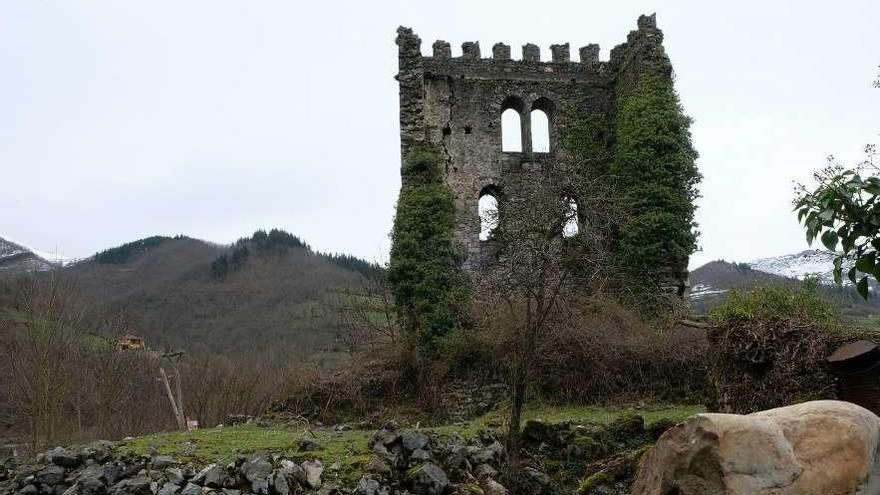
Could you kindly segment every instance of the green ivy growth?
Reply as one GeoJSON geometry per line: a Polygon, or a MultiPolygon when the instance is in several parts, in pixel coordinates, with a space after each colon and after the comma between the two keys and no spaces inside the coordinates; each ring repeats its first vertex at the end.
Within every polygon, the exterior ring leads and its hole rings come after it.
{"type": "Polygon", "coordinates": [[[454,237],[454,205],[452,192],[444,182],[442,174],[442,163],[439,153],[428,144],[412,144],[402,163],[402,185],[393,227],[388,277],[391,284],[396,305],[408,337],[412,338],[420,357],[431,358],[436,354],[447,337],[467,324],[466,310],[470,296],[469,279],[460,266],[465,257],[454,237]]]}
{"type": "Polygon", "coordinates": [[[661,275],[656,268],[672,264],[684,264],[688,256],[696,250],[698,234],[694,220],[694,202],[698,195],[696,187],[702,177],[694,164],[698,154],[693,147],[689,128],[692,121],[683,112],[671,78],[663,74],[659,67],[643,72],[629,93],[619,96],[614,124],[615,139],[611,172],[615,179],[615,187],[627,213],[620,224],[615,249],[618,265],[653,288],[661,275]]]}
{"type": "MultiPolygon", "coordinates": [[[[563,146],[572,159],[579,172],[585,176],[594,178],[608,175],[611,158],[608,143],[609,139],[606,117],[601,113],[590,111],[583,111],[573,108],[570,113],[577,116],[570,125],[563,130],[563,146]]],[[[583,106],[587,106],[586,102],[583,106]]]]}

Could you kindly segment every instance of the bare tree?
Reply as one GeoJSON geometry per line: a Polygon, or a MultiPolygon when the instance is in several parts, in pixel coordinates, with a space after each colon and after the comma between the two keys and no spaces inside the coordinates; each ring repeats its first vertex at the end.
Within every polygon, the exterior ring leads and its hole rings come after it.
{"type": "Polygon", "coordinates": [[[352,353],[379,345],[396,345],[401,337],[390,286],[383,274],[364,279],[362,286],[356,289],[348,289],[341,292],[337,309],[339,317],[337,337],[348,352],[352,353]]]}
{"type": "Polygon", "coordinates": [[[76,307],[71,296],[73,284],[56,273],[46,277],[23,280],[18,287],[19,293],[18,308],[22,318],[5,330],[7,340],[2,351],[12,379],[12,401],[16,403],[20,414],[28,422],[29,442],[34,448],[56,440],[64,430],[62,424],[65,419],[64,401],[58,399],[71,397],[78,388],[76,381],[77,374],[72,371],[79,358],[84,321],[84,312],[76,307]]]}
{"type": "Polygon", "coordinates": [[[554,330],[565,324],[569,306],[576,298],[602,287],[609,264],[605,234],[611,213],[599,194],[604,189],[586,186],[583,179],[573,175],[548,173],[513,176],[505,185],[496,214],[498,227],[491,237],[497,251],[497,259],[488,264],[477,291],[477,314],[482,324],[496,332],[505,349],[511,405],[508,438],[508,450],[511,482],[515,492],[520,462],[520,432],[522,416],[534,362],[539,355],[541,347],[554,330]],[[588,198],[582,191],[590,191],[588,198]]]}

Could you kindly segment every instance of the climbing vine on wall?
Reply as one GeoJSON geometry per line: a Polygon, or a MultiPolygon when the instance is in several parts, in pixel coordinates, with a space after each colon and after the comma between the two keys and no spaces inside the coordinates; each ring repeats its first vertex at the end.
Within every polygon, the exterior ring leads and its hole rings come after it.
{"type": "Polygon", "coordinates": [[[695,200],[698,196],[697,185],[701,178],[695,164],[697,153],[693,147],[689,127],[692,121],[683,112],[671,78],[659,66],[642,72],[630,91],[623,94],[618,99],[614,125],[615,138],[611,168],[616,190],[627,213],[622,220],[616,240],[615,253],[619,265],[651,286],[656,286],[663,274],[658,271],[658,267],[686,265],[687,257],[696,250],[698,234],[694,220],[695,200]]]}
{"type": "Polygon", "coordinates": [[[392,232],[392,244],[388,274],[396,304],[403,322],[404,330],[414,343],[421,357],[430,358],[438,352],[445,338],[466,324],[466,310],[470,296],[468,276],[463,272],[461,265],[465,256],[454,239],[454,205],[452,193],[443,180],[440,154],[427,144],[413,144],[404,158],[402,168],[402,185],[392,232]]]}

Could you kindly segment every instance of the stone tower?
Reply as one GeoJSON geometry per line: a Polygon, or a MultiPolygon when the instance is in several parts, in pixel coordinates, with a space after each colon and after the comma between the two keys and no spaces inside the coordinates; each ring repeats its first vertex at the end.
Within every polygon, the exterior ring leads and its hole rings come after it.
{"type": "MultiPolygon", "coordinates": [[[[599,45],[591,44],[578,49],[578,61],[571,60],[569,43],[550,45],[551,60],[542,60],[539,46],[530,43],[523,46],[521,60],[512,59],[510,46],[498,42],[491,48],[491,58],[483,57],[479,42],[464,42],[461,57],[452,57],[449,42],[434,41],[432,56],[421,55],[421,39],[409,28],[399,27],[396,40],[399,50],[400,121],[402,154],[406,154],[409,143],[427,141],[440,149],[445,161],[445,179],[455,198],[456,238],[467,251],[466,270],[477,271],[490,248],[480,237],[479,198],[502,187],[510,173],[535,171],[563,158],[565,151],[559,146],[564,129],[578,117],[571,112],[591,112],[602,116],[609,129],[618,96],[626,94],[644,63],[662,66],[667,77],[672,77],[672,68],[662,46],[662,33],[656,26],[656,17],[640,16],[636,31],[630,32],[626,42],[614,48],[608,61],[599,60],[599,45]],[[502,113],[510,109],[519,113],[521,146],[518,151],[502,151],[502,113]],[[531,114],[536,110],[543,111],[549,122],[549,149],[533,150],[531,114]]],[[[658,268],[667,273],[665,287],[683,295],[687,285],[687,259],[658,268]]]]}

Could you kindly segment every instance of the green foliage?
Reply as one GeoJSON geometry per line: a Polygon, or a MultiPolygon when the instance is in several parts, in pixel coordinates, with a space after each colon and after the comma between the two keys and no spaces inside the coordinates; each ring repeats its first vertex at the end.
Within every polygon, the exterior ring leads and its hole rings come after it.
{"type": "Polygon", "coordinates": [[[173,239],[182,239],[186,236],[179,235],[174,237],[162,236],[153,236],[128,243],[99,252],[95,256],[95,261],[100,264],[122,264],[128,262],[138,255],[145,252],[150,249],[156,247],[166,241],[173,239]]]}
{"type": "Polygon", "coordinates": [[[604,115],[593,111],[582,112],[572,108],[570,113],[577,116],[570,125],[563,130],[563,147],[572,158],[579,171],[588,177],[598,177],[606,175],[609,170],[611,159],[607,126],[604,115]]]}
{"type": "Polygon", "coordinates": [[[340,253],[327,253],[322,255],[328,260],[341,267],[361,274],[370,279],[377,279],[385,275],[385,271],[382,266],[362,259],[352,255],[340,253]]]}
{"type": "Polygon", "coordinates": [[[259,229],[249,238],[241,238],[233,245],[230,252],[221,254],[210,264],[213,277],[221,278],[243,267],[250,255],[252,246],[255,251],[264,253],[268,252],[282,254],[287,250],[293,248],[301,248],[311,252],[310,246],[298,237],[283,230],[273,229],[268,232],[259,229]]]}
{"type": "Polygon", "coordinates": [[[435,355],[444,338],[466,324],[466,309],[469,298],[469,279],[460,267],[465,255],[454,240],[454,206],[452,193],[443,181],[439,154],[427,145],[416,144],[402,161],[402,186],[395,216],[388,274],[397,308],[404,323],[405,330],[415,343],[420,355],[427,357],[435,355]]]}
{"type": "Polygon", "coordinates": [[[837,284],[841,284],[845,261],[851,261],[847,276],[861,296],[867,300],[869,292],[868,277],[880,280],[880,260],[877,255],[880,250],[880,177],[876,176],[877,169],[873,162],[877,150],[872,144],[865,147],[867,159],[855,169],[846,169],[833,161],[833,157],[829,157],[829,165],[814,175],[818,185],[812,192],[801,186],[794,207],[798,214],[798,221],[803,222],[808,244],[817,239],[830,251],[840,250],[834,261],[834,278],[837,284]]]}
{"type": "Polygon", "coordinates": [[[299,237],[280,229],[271,229],[268,233],[264,230],[258,230],[250,237],[244,237],[235,242],[228,253],[221,253],[211,264],[212,275],[217,278],[222,278],[242,268],[250,257],[252,252],[259,254],[271,253],[282,254],[289,249],[303,249],[311,255],[319,256],[338,266],[361,274],[370,279],[384,275],[383,267],[348,254],[330,253],[315,253],[307,243],[299,237]]]}
{"type": "Polygon", "coordinates": [[[788,405],[806,400],[833,398],[833,378],[827,368],[826,358],[843,342],[851,339],[876,337],[876,332],[845,325],[836,308],[821,297],[820,288],[815,281],[809,281],[802,287],[780,286],[759,287],[748,291],[731,291],[725,301],[714,308],[710,314],[713,327],[709,334],[710,344],[707,356],[709,384],[709,410],[742,414],[788,405]]]}
{"type": "Polygon", "coordinates": [[[780,322],[778,321],[806,322],[828,329],[836,329],[840,327],[840,315],[838,309],[821,296],[816,281],[809,281],[799,288],[782,285],[761,286],[747,291],[734,290],[730,291],[724,301],[713,308],[710,313],[713,323],[719,326],[737,324],[748,321],[780,322]]]}
{"type": "Polygon", "coordinates": [[[683,265],[697,245],[694,217],[694,200],[699,196],[696,187],[701,177],[695,165],[697,154],[692,145],[689,128],[691,121],[683,112],[671,79],[655,67],[643,73],[630,92],[620,96],[614,124],[615,132],[614,156],[611,169],[616,189],[627,212],[620,225],[615,248],[616,256],[620,265],[637,278],[651,284],[656,284],[658,275],[657,268],[673,264],[683,265]]]}

